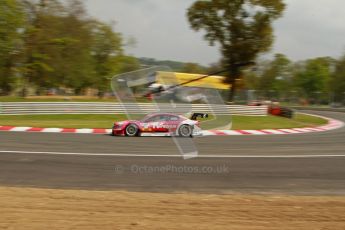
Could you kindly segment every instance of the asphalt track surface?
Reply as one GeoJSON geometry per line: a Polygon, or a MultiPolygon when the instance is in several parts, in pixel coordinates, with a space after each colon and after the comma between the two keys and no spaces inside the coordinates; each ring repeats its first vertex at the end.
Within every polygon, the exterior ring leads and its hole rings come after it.
{"type": "MultiPolygon", "coordinates": [[[[107,135],[37,133],[0,132],[0,186],[38,187],[47,188],[101,190],[118,190],[164,192],[241,193],[265,193],[345,195],[345,127],[337,130],[315,133],[284,135],[242,136],[221,136],[194,138],[194,142],[199,151],[199,157],[184,161],[171,137],[145,137],[137,138],[115,137],[107,135]]],[[[345,114],[334,112],[313,112],[312,113],[345,121],[345,114]]]]}

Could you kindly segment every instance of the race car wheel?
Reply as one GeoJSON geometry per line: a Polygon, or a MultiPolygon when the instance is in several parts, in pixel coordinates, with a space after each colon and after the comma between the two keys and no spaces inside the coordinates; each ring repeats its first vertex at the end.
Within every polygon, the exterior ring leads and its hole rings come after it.
{"type": "Polygon", "coordinates": [[[178,131],[179,136],[184,137],[192,137],[193,132],[193,128],[189,125],[181,125],[178,131]]]}
{"type": "Polygon", "coordinates": [[[138,125],[132,124],[130,124],[126,127],[125,132],[126,136],[133,137],[138,135],[139,130],[137,126],[138,125]]]}

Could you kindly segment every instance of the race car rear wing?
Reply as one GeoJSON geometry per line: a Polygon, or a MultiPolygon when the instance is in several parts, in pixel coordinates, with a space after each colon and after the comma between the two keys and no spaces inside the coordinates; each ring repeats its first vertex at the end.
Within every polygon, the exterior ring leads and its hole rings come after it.
{"type": "Polygon", "coordinates": [[[204,113],[193,113],[190,119],[193,120],[197,120],[199,118],[208,118],[208,114],[204,113]]]}

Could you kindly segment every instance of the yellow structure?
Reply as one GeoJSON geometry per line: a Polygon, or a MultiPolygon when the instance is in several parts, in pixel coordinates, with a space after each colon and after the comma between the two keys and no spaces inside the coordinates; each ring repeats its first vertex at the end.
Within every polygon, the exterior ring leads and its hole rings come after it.
{"type": "MultiPolygon", "coordinates": [[[[156,75],[156,83],[164,85],[175,85],[182,84],[189,81],[203,77],[206,75],[196,74],[181,73],[171,72],[157,72],[156,75]]],[[[206,88],[213,88],[217,89],[228,90],[231,86],[230,84],[224,83],[224,78],[226,77],[218,76],[212,76],[199,80],[191,82],[183,86],[189,87],[206,88]]]]}

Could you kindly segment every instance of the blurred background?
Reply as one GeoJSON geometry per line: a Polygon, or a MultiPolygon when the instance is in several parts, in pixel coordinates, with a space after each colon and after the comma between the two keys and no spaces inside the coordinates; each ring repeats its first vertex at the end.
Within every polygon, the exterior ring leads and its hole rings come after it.
{"type": "MultiPolygon", "coordinates": [[[[239,104],[253,104],[263,101],[272,101],[287,105],[306,105],[340,107],[345,105],[345,52],[341,28],[344,17],[340,10],[342,2],[334,0],[321,3],[289,0],[261,1],[192,1],[130,1],[120,0],[116,1],[42,0],[0,0],[0,101],[18,101],[39,98],[49,100],[68,100],[88,98],[88,100],[114,100],[109,80],[115,75],[154,66],[168,66],[176,75],[179,83],[199,78],[206,74],[224,71],[214,78],[185,86],[197,89],[206,83],[217,89],[226,101],[239,104]]],[[[153,81],[161,90],[165,87],[153,81]]]]}

